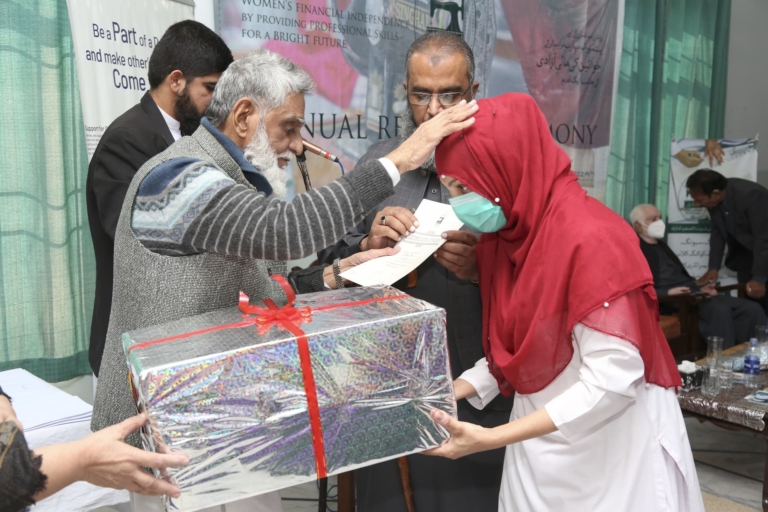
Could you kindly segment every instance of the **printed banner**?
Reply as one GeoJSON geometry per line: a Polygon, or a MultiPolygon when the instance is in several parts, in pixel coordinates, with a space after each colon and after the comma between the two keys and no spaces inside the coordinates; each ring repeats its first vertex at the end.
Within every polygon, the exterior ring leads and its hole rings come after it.
{"type": "Polygon", "coordinates": [[[139,102],[149,88],[147,77],[149,58],[155,45],[169,26],[179,21],[193,18],[193,7],[171,0],[137,0],[125,1],[103,0],[67,0],[75,52],[89,161],[93,154],[104,131],[113,120],[139,102]]]}
{"type": "MultiPolygon", "coordinates": [[[[609,149],[613,105],[623,20],[623,0],[454,0],[215,0],[216,28],[238,59],[259,46],[281,54],[308,70],[318,84],[315,94],[307,98],[304,137],[341,158],[349,170],[374,142],[400,135],[403,125],[401,116],[406,115],[407,98],[404,86],[406,53],[413,40],[428,31],[443,30],[462,35],[474,52],[476,67],[475,79],[480,82],[478,97],[489,97],[513,91],[527,92],[537,100],[549,122],[552,135],[571,157],[582,184],[595,198],[603,199],[609,149]]],[[[321,186],[340,176],[335,164],[309,156],[313,186],[321,186]]],[[[293,183],[302,182],[297,171],[293,183]]]]}
{"type": "MultiPolygon", "coordinates": [[[[678,256],[688,271],[694,278],[698,278],[708,270],[710,223],[708,212],[705,208],[696,207],[686,188],[686,180],[698,169],[710,168],[729,178],[733,177],[756,181],[758,156],[757,147],[757,138],[749,139],[741,139],[735,140],[673,139],[671,146],[671,163],[669,189],[667,243],[678,256]],[[711,153],[719,146],[723,150],[722,164],[711,153]]],[[[735,273],[723,267],[720,273],[720,281],[724,284],[736,283],[735,273]]]]}

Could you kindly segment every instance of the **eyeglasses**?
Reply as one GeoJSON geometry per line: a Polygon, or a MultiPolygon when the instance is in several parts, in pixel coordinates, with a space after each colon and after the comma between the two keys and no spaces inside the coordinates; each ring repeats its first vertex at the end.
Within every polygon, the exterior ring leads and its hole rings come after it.
{"type": "Polygon", "coordinates": [[[439,93],[433,93],[411,92],[408,95],[409,103],[414,105],[423,106],[429,105],[433,97],[437,97],[440,104],[445,107],[453,106],[461,101],[462,97],[470,91],[472,87],[471,83],[467,90],[461,92],[439,93]]]}

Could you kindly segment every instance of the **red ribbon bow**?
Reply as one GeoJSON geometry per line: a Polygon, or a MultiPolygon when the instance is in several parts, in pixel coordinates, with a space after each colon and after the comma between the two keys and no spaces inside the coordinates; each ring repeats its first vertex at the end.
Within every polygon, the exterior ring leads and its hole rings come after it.
{"type": "Polygon", "coordinates": [[[280,324],[284,326],[288,322],[292,323],[296,322],[300,325],[311,320],[312,308],[306,307],[298,309],[293,306],[296,296],[292,288],[282,275],[277,275],[272,278],[280,284],[284,291],[288,300],[285,306],[278,308],[274,302],[270,299],[263,299],[266,308],[249,304],[249,298],[244,292],[240,291],[238,305],[239,309],[244,313],[251,315],[257,315],[256,323],[264,327],[270,327],[275,324],[280,324]]]}
{"type": "Polygon", "coordinates": [[[245,313],[257,315],[256,322],[266,328],[276,324],[280,325],[296,336],[305,390],[307,398],[307,405],[310,422],[315,459],[318,478],[327,478],[327,471],[320,413],[316,387],[312,367],[308,340],[300,325],[311,318],[311,308],[307,307],[299,309],[292,307],[296,297],[292,287],[282,275],[271,276],[283,289],[288,301],[286,305],[279,309],[271,299],[263,299],[266,308],[249,304],[249,297],[241,291],[239,297],[238,308],[245,313]]]}

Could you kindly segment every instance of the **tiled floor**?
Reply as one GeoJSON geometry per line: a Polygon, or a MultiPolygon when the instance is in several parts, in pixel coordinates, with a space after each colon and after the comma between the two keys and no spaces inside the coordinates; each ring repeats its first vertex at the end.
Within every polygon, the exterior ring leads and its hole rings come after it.
{"type": "Polygon", "coordinates": [[[687,418],[686,423],[702,491],[733,501],[757,510],[761,510],[762,486],[765,464],[766,444],[761,438],[745,432],[735,432],[722,429],[709,423],[699,423],[698,420],[687,418]]]}

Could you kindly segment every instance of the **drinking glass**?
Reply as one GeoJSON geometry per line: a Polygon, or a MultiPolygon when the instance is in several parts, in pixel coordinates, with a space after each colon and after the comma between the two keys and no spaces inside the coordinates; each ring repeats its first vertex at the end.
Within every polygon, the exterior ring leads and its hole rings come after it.
{"type": "Polygon", "coordinates": [[[711,397],[717,396],[720,390],[720,382],[716,365],[708,365],[703,368],[704,372],[702,381],[701,392],[703,395],[711,397]]]}
{"type": "Polygon", "coordinates": [[[719,389],[724,390],[731,389],[733,380],[733,358],[726,358],[724,357],[719,359],[717,367],[717,376],[719,383],[719,389]]]}
{"type": "Polygon", "coordinates": [[[711,366],[716,366],[716,362],[719,358],[721,356],[723,344],[723,337],[711,336],[707,338],[707,363],[713,365],[711,366]]]}
{"type": "Polygon", "coordinates": [[[705,396],[715,396],[719,393],[720,389],[718,374],[718,361],[722,356],[723,337],[711,336],[707,338],[707,352],[706,359],[707,363],[704,369],[701,391],[705,396]]]}
{"type": "Polygon", "coordinates": [[[760,359],[761,370],[768,368],[768,326],[764,325],[762,326],[756,326],[756,337],[758,341],[758,352],[760,359]]]}

